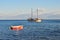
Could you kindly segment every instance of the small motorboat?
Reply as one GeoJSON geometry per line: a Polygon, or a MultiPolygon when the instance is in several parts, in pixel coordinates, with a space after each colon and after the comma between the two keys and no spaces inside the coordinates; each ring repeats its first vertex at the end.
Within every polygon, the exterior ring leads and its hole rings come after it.
{"type": "Polygon", "coordinates": [[[11,26],[10,29],[13,30],[18,30],[16,31],[21,30],[23,29],[23,26],[21,25],[17,26],[11,26]]]}

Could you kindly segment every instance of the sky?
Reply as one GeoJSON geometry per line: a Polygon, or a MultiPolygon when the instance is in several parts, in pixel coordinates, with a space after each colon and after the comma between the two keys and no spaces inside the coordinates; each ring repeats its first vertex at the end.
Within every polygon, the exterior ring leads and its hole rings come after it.
{"type": "Polygon", "coordinates": [[[30,14],[31,12],[31,7],[33,9],[33,13],[34,15],[32,16],[36,17],[36,11],[37,7],[39,10],[38,14],[39,12],[39,17],[43,19],[60,19],[59,16],[60,18],[60,0],[0,0],[0,19],[5,19],[3,20],[8,19],[25,19],[31,16],[30,14]]]}

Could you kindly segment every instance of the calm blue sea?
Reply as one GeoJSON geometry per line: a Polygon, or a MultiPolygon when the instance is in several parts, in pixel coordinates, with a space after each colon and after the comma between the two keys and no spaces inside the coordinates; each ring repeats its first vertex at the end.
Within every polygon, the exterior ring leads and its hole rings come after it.
{"type": "Polygon", "coordinates": [[[0,20],[0,40],[60,40],[60,20],[42,20],[42,22],[38,23],[34,22],[30,22],[25,20],[0,20]],[[15,26],[16,25],[23,25],[24,29],[19,31],[14,31],[9,28],[13,25],[15,26]]]}

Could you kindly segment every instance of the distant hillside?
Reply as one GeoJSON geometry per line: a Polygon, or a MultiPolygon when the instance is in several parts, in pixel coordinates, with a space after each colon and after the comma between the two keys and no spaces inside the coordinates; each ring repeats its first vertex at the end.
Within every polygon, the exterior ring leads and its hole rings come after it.
{"type": "MultiPolygon", "coordinates": [[[[40,13],[39,18],[44,19],[60,19],[60,14],[50,13],[52,14],[48,13],[44,13],[46,14],[41,14],[40,13]]],[[[29,14],[22,14],[20,15],[12,16],[6,17],[8,16],[4,17],[0,17],[0,19],[27,19],[31,17],[31,15],[29,14]]],[[[33,18],[36,18],[36,14],[35,15],[34,13],[33,18]]]]}

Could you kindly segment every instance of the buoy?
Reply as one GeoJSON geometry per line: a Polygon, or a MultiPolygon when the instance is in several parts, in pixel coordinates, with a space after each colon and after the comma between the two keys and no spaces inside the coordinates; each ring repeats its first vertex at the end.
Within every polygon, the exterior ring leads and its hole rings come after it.
{"type": "Polygon", "coordinates": [[[23,29],[23,26],[21,25],[17,26],[11,26],[10,29],[13,30],[18,30],[16,31],[21,30],[23,29]]]}

